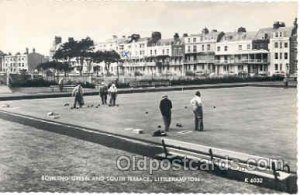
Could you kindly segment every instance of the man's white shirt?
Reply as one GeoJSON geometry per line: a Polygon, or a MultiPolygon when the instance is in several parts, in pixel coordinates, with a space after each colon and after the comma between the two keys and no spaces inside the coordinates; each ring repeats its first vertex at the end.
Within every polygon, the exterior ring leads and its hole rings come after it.
{"type": "Polygon", "coordinates": [[[194,109],[195,109],[200,106],[202,106],[202,102],[201,97],[197,96],[194,96],[191,101],[190,101],[194,109]]]}

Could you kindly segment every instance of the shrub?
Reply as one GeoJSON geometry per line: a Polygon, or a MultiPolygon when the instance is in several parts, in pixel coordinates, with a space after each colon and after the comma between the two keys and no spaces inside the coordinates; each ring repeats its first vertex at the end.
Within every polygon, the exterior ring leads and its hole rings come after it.
{"type": "Polygon", "coordinates": [[[38,78],[40,79],[35,79],[21,80],[23,81],[19,80],[18,81],[11,83],[10,87],[11,86],[12,87],[49,87],[51,85],[56,85],[58,84],[54,81],[49,81],[42,79],[38,78]]]}

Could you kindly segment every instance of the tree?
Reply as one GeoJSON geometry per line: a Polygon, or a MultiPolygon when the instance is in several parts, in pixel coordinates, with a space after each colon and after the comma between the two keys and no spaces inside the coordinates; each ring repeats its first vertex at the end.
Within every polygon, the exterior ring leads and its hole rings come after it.
{"type": "Polygon", "coordinates": [[[88,59],[89,59],[90,55],[94,48],[94,42],[88,36],[87,38],[77,41],[72,38],[69,38],[68,42],[66,42],[60,46],[58,50],[57,49],[53,57],[56,60],[67,60],[70,65],[71,58],[72,59],[76,59],[79,65],[78,68],[80,75],[82,75],[83,65],[84,61],[88,59]]]}
{"type": "Polygon", "coordinates": [[[107,72],[107,75],[109,75],[110,67],[111,63],[117,63],[121,61],[120,55],[115,51],[113,50],[111,51],[104,51],[103,54],[103,60],[105,63],[105,68],[107,72]]]}
{"type": "Polygon", "coordinates": [[[89,60],[91,52],[94,50],[94,44],[93,40],[92,40],[88,37],[84,39],[83,39],[78,42],[77,43],[74,54],[79,60],[80,68],[79,66],[80,75],[82,75],[82,73],[83,65],[84,61],[89,60]]]}
{"type": "Polygon", "coordinates": [[[67,72],[71,71],[72,69],[72,68],[69,64],[68,62],[49,61],[49,62],[40,63],[37,67],[38,70],[42,70],[45,71],[43,70],[53,69],[59,71],[63,71],[65,76],[66,76],[67,72]]]}
{"type": "Polygon", "coordinates": [[[93,70],[96,71],[97,75],[98,78],[98,74],[100,70],[100,66],[98,64],[102,62],[104,61],[104,54],[103,52],[98,50],[99,51],[91,52],[89,53],[90,59],[91,57],[90,63],[92,63],[92,62],[97,64],[97,65],[93,67],[93,70]]]}

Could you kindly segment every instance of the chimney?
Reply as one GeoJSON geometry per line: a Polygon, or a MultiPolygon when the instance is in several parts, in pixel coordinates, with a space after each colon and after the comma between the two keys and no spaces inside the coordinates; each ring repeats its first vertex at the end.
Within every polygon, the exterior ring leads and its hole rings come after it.
{"type": "Polygon", "coordinates": [[[35,48],[33,48],[32,51],[32,53],[35,53],[35,48]]]}
{"type": "Polygon", "coordinates": [[[29,53],[29,49],[27,47],[26,50],[25,54],[28,54],[29,53]]]}
{"type": "Polygon", "coordinates": [[[205,27],[206,28],[202,29],[202,33],[204,34],[208,34],[209,32],[209,30],[205,27]]]}
{"type": "Polygon", "coordinates": [[[276,21],[275,23],[274,21],[273,28],[273,29],[277,29],[281,27],[285,27],[285,23],[284,22],[276,21]]]}
{"type": "Polygon", "coordinates": [[[69,37],[68,40],[68,42],[73,42],[74,40],[74,38],[73,37],[69,37]]]}
{"type": "Polygon", "coordinates": [[[61,43],[62,42],[62,38],[58,36],[55,36],[54,44],[57,45],[61,43]]]}

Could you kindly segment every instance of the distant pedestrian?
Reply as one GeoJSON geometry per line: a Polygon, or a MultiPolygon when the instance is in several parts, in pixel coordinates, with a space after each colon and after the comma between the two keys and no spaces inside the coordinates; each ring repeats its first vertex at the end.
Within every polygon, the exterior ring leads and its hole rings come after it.
{"type": "Polygon", "coordinates": [[[58,83],[60,92],[64,91],[63,90],[64,84],[64,78],[61,78],[58,83]]]}
{"type": "Polygon", "coordinates": [[[116,104],[117,90],[117,88],[115,84],[113,84],[115,83],[111,84],[110,89],[109,87],[108,92],[110,95],[110,100],[109,105],[111,106],[115,106],[116,104]]]}
{"type": "Polygon", "coordinates": [[[286,75],[283,80],[284,86],[284,88],[288,88],[288,77],[286,75]]]}
{"type": "Polygon", "coordinates": [[[165,128],[165,131],[169,131],[169,129],[171,122],[171,114],[172,104],[171,100],[169,100],[167,95],[163,95],[165,96],[162,96],[162,100],[160,102],[160,106],[159,104],[160,111],[162,115],[165,128]]]}
{"type": "Polygon", "coordinates": [[[103,82],[102,82],[99,90],[99,94],[101,99],[102,105],[106,105],[107,103],[108,88],[108,86],[103,82]]]}
{"type": "Polygon", "coordinates": [[[75,87],[74,88],[72,92],[72,97],[73,95],[75,97],[74,102],[74,106],[72,107],[76,108],[77,107],[77,103],[78,103],[80,108],[82,107],[83,104],[84,106],[83,93],[83,89],[81,85],[82,84],[79,84],[75,87]]]}
{"type": "Polygon", "coordinates": [[[203,131],[203,107],[201,97],[201,95],[199,91],[197,91],[191,101],[191,103],[193,107],[194,118],[195,126],[195,130],[198,131],[203,131]]]}

